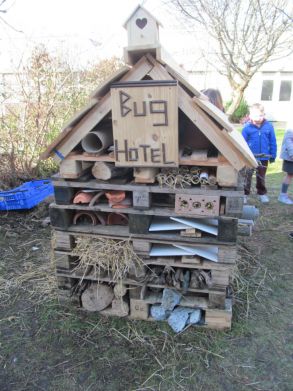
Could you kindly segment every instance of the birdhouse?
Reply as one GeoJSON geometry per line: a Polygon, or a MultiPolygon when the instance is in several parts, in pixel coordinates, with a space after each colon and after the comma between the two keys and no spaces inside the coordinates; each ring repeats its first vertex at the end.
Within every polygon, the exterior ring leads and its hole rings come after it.
{"type": "Polygon", "coordinates": [[[155,54],[157,49],[160,47],[159,36],[159,25],[162,26],[160,22],[143,7],[139,5],[135,9],[125,22],[123,26],[127,31],[128,35],[128,45],[124,51],[124,55],[126,63],[131,64],[136,62],[139,57],[146,52],[150,53],[155,54]]]}

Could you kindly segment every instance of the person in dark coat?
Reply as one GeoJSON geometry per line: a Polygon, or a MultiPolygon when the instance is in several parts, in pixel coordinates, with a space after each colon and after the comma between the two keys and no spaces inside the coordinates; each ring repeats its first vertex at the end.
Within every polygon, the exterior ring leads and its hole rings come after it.
{"type": "MultiPolygon", "coordinates": [[[[259,198],[262,203],[268,203],[269,199],[265,182],[265,177],[269,161],[271,163],[275,162],[277,150],[276,138],[273,125],[265,119],[264,107],[261,104],[257,103],[251,106],[248,122],[243,126],[242,134],[252,152],[260,164],[259,165],[256,172],[256,187],[259,198]]],[[[250,169],[247,174],[244,189],[246,197],[250,194],[251,186],[251,182],[253,173],[250,169]]]]}

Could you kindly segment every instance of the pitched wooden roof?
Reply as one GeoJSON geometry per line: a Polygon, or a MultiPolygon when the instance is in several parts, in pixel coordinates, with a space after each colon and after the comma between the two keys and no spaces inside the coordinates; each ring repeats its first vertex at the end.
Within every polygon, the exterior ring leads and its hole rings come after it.
{"type": "Polygon", "coordinates": [[[134,81],[141,80],[147,75],[154,80],[178,80],[178,103],[179,107],[191,121],[210,141],[230,163],[235,169],[239,170],[246,166],[251,167],[256,167],[257,163],[242,135],[237,132],[229,122],[226,116],[216,107],[206,100],[201,99],[201,95],[197,90],[190,88],[188,83],[182,78],[178,79],[176,73],[161,64],[150,55],[143,56],[130,70],[125,69],[115,74],[96,90],[89,104],[70,121],[59,136],[47,149],[40,158],[46,158],[53,155],[57,161],[64,159],[83,138],[87,134],[111,111],[110,84],[118,79],[121,81],[134,81]],[[100,97],[101,91],[106,95],[100,97]]]}

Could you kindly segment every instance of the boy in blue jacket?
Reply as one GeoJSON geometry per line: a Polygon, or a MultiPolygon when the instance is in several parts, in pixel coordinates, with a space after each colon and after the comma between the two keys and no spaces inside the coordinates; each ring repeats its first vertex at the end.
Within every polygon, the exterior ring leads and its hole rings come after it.
{"type": "MultiPolygon", "coordinates": [[[[269,198],[267,195],[267,190],[265,184],[265,177],[268,165],[268,162],[272,163],[275,161],[277,149],[276,139],[273,125],[265,119],[264,107],[261,104],[257,103],[252,105],[250,109],[249,120],[245,125],[242,131],[242,134],[252,152],[260,163],[257,169],[256,176],[256,187],[259,198],[262,203],[269,203],[269,198]]],[[[252,176],[253,172],[251,171],[247,173],[244,189],[246,197],[250,194],[252,176]]]]}

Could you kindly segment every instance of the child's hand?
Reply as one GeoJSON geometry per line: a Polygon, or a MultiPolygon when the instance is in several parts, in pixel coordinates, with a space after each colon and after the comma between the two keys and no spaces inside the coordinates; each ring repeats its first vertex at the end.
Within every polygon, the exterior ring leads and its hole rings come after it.
{"type": "Polygon", "coordinates": [[[270,158],[269,162],[270,160],[270,163],[274,163],[275,162],[275,158],[270,158]]]}

